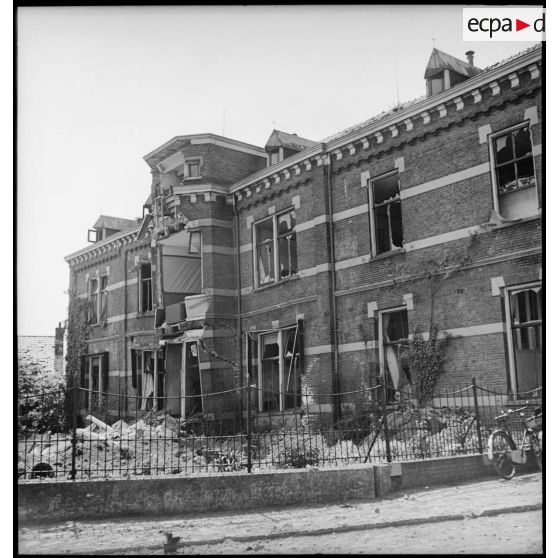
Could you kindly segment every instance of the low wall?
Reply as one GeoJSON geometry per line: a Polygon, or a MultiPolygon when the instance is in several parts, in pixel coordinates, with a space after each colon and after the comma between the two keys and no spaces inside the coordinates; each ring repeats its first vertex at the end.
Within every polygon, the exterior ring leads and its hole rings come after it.
{"type": "MultiPolygon", "coordinates": [[[[496,476],[496,473],[486,454],[469,455],[400,462],[395,462],[390,465],[391,490],[403,489],[413,487],[422,487],[440,484],[448,484],[477,479],[490,476],[496,476]]],[[[517,474],[539,470],[534,457],[527,452],[527,464],[517,465],[517,474]]],[[[375,491],[380,494],[378,484],[375,491]]]]}
{"type": "Polygon", "coordinates": [[[475,454],[455,457],[433,458],[425,460],[419,460],[391,463],[391,482],[392,490],[459,482],[497,475],[496,474],[486,455],[475,454]]]}
{"type": "Polygon", "coordinates": [[[291,505],[314,504],[360,499],[370,499],[375,497],[374,480],[374,466],[364,465],[348,466],[342,469],[318,470],[309,469],[247,474],[243,473],[223,473],[216,475],[174,478],[119,480],[43,482],[37,483],[23,483],[18,485],[18,515],[20,521],[59,521],[84,518],[90,519],[132,515],[165,515],[261,508],[291,505]]]}
{"type": "MultiPolygon", "coordinates": [[[[18,484],[18,515],[20,521],[65,521],[71,519],[89,519],[136,515],[164,515],[202,513],[337,502],[381,497],[395,490],[455,483],[496,475],[486,456],[477,454],[464,456],[378,464],[361,464],[326,470],[304,469],[252,473],[225,473],[174,478],[158,478],[122,480],[78,481],[46,481],[18,484]]],[[[530,457],[526,465],[520,466],[518,473],[537,470],[534,460],[530,457]]]]}

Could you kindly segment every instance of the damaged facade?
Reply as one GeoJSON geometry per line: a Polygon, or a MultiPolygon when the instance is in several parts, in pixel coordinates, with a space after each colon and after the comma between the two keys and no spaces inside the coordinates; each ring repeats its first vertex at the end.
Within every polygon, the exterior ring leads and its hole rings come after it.
{"type": "MultiPolygon", "coordinates": [[[[89,300],[90,335],[81,373],[81,385],[89,391],[87,406],[94,412],[99,392],[138,396],[135,405],[146,411],[159,403],[174,416],[217,412],[203,395],[246,385],[247,370],[258,387],[252,404],[261,412],[296,410],[303,387],[314,393],[341,393],[376,384],[379,375],[398,388],[414,380],[409,364],[409,336],[416,332],[427,336],[433,327],[452,336],[440,386],[476,380],[517,395],[542,384],[541,237],[542,163],[541,48],[537,46],[482,71],[474,66],[472,52],[467,63],[434,49],[425,73],[427,95],[319,142],[274,130],[264,149],[212,134],[177,136],[145,157],[153,179],[142,219],[132,221],[101,216],[90,233],[91,245],[66,257],[71,269],[70,292],[89,300]]],[[[331,411],[339,414],[341,402],[334,400],[331,411]]]]}

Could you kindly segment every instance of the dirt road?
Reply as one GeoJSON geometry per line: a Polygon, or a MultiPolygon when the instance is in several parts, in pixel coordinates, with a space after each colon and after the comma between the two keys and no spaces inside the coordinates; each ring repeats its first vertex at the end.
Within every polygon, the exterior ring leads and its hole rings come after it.
{"type": "Polygon", "coordinates": [[[518,476],[509,481],[496,478],[485,479],[455,486],[440,486],[396,492],[381,499],[312,506],[164,517],[142,517],[20,525],[18,536],[19,554],[158,554],[163,552],[164,533],[169,532],[181,538],[177,553],[188,554],[261,553],[488,553],[537,553],[542,551],[542,474],[535,473],[518,476]]]}

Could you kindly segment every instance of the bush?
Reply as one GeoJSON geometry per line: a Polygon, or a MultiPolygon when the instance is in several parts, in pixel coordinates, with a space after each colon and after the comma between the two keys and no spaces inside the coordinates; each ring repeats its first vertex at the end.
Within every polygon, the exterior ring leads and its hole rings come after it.
{"type": "Polygon", "coordinates": [[[35,433],[44,433],[49,431],[55,433],[65,432],[67,428],[67,422],[65,414],[65,393],[63,384],[58,380],[39,376],[37,370],[18,368],[18,405],[19,409],[18,430],[20,434],[35,433]]]}

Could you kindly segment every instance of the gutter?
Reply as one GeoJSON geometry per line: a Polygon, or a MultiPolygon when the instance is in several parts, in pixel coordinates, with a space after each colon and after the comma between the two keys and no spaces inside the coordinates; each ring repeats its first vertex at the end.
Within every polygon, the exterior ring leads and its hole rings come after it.
{"type": "MultiPolygon", "coordinates": [[[[240,257],[240,227],[239,216],[235,198],[233,195],[233,214],[235,222],[235,241],[236,255],[237,305],[237,325],[238,347],[238,355],[237,359],[239,371],[240,387],[241,389],[243,386],[242,363],[243,344],[241,332],[241,313],[242,303],[241,282],[240,257]]],[[[243,412],[242,407],[242,397],[241,400],[241,417],[243,412]]]]}
{"type": "Polygon", "coordinates": [[[495,80],[520,69],[541,59],[541,49],[537,48],[515,59],[494,68],[485,71],[443,92],[425,99],[385,117],[379,119],[356,131],[350,132],[343,136],[304,150],[275,165],[261,170],[231,186],[230,192],[233,193],[302,162],[328,151],[332,151],[346,145],[360,140],[376,132],[402,122],[408,118],[414,117],[427,110],[433,109],[440,105],[451,101],[475,89],[482,87],[495,80]]]}

